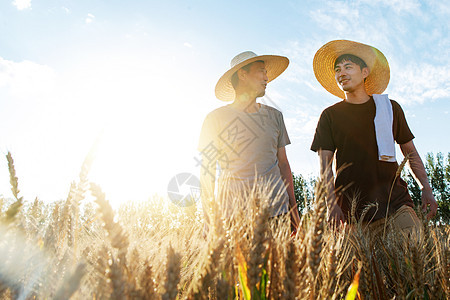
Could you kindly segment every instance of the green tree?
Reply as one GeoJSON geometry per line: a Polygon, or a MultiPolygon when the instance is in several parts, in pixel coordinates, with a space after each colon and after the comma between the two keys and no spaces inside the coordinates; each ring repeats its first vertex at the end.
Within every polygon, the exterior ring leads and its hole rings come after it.
{"type": "Polygon", "coordinates": [[[293,177],[294,187],[294,193],[296,198],[297,206],[300,215],[304,214],[307,210],[311,209],[314,197],[314,187],[316,182],[316,178],[310,177],[309,179],[305,179],[301,174],[296,175],[292,173],[293,177]]]}
{"type": "Polygon", "coordinates": [[[435,159],[433,153],[428,153],[426,157],[426,168],[429,178],[436,200],[438,204],[438,212],[436,220],[446,224],[450,224],[450,182],[446,173],[448,173],[449,165],[449,160],[447,157],[447,162],[445,162],[442,152],[438,152],[435,159]]]}

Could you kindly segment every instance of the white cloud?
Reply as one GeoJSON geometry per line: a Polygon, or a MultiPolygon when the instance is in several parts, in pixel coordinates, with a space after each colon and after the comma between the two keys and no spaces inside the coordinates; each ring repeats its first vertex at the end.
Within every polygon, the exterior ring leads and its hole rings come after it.
{"type": "Polygon", "coordinates": [[[19,10],[22,10],[31,8],[31,0],[15,0],[11,3],[19,10]]]}
{"type": "Polygon", "coordinates": [[[438,0],[425,0],[426,4],[428,5],[432,8],[433,14],[435,14],[448,15],[450,12],[450,7],[446,1],[438,0]]]}
{"type": "Polygon", "coordinates": [[[291,138],[300,140],[305,141],[312,141],[317,124],[318,120],[318,116],[314,115],[310,115],[304,112],[298,111],[294,114],[294,117],[285,117],[286,126],[289,130],[289,134],[291,138]]]}
{"type": "MultiPolygon", "coordinates": [[[[311,63],[313,59],[315,51],[320,47],[320,42],[302,41],[289,41],[279,52],[283,55],[289,58],[290,62],[289,66],[286,71],[283,75],[283,80],[296,83],[305,83],[305,81],[310,79],[313,75],[313,71],[311,67],[311,63]]],[[[278,48],[276,52],[278,53],[278,48]]]]}
{"type": "Polygon", "coordinates": [[[8,91],[11,96],[18,99],[31,98],[35,99],[39,96],[46,95],[54,89],[56,82],[56,76],[55,72],[52,68],[29,61],[15,62],[4,59],[0,57],[0,90],[4,88],[8,91]]]}
{"type": "Polygon", "coordinates": [[[316,176],[318,171],[318,166],[317,155],[309,149],[313,139],[319,116],[303,110],[304,109],[298,109],[289,117],[284,118],[289,137],[292,144],[287,147],[288,157],[289,157],[292,171],[297,174],[310,175],[316,176]]]}
{"type": "Polygon", "coordinates": [[[439,99],[442,98],[450,98],[450,74],[448,71],[448,66],[443,65],[439,66],[435,66],[427,63],[412,63],[407,65],[399,67],[395,65],[392,66],[391,74],[396,74],[391,78],[390,89],[390,93],[392,97],[402,103],[422,103],[426,101],[439,99]]]}
{"type": "MultiPolygon", "coordinates": [[[[325,42],[336,39],[346,39],[353,40],[374,45],[390,45],[389,36],[393,26],[397,34],[400,29],[393,20],[386,21],[386,16],[380,16],[374,15],[374,11],[366,5],[352,3],[329,1],[326,6],[327,10],[321,9],[315,10],[310,12],[311,19],[321,28],[326,31],[332,38],[326,40],[325,42]]],[[[322,36],[321,44],[315,49],[317,50],[320,46],[324,44],[323,35],[322,36]]]]}
{"type": "Polygon", "coordinates": [[[193,46],[193,45],[187,42],[186,41],[183,45],[188,48],[192,48],[193,46]]]}
{"type": "Polygon", "coordinates": [[[66,7],[62,7],[62,8],[66,14],[70,14],[71,13],[70,9],[66,7]]]}
{"type": "Polygon", "coordinates": [[[360,19],[359,11],[344,3],[340,2],[329,2],[329,6],[327,7],[326,11],[321,9],[311,12],[311,17],[321,26],[326,28],[331,25],[333,29],[337,32],[348,32],[351,30],[358,29],[355,25],[360,19]]]}
{"type": "Polygon", "coordinates": [[[89,24],[93,22],[95,18],[95,17],[94,15],[89,13],[86,18],[85,21],[86,24],[89,24]]]}
{"type": "Polygon", "coordinates": [[[418,14],[420,13],[421,5],[419,1],[415,0],[363,0],[362,2],[370,5],[378,7],[382,5],[387,7],[397,13],[401,13],[404,12],[412,14],[418,14]]]}

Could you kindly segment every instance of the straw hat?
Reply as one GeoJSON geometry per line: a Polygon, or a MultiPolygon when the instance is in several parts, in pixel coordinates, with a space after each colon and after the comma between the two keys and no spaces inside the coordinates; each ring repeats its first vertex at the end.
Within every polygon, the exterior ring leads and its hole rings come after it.
{"type": "Polygon", "coordinates": [[[344,54],[351,54],[357,56],[363,60],[368,67],[370,72],[365,82],[366,91],[369,95],[376,94],[381,94],[386,88],[389,82],[390,76],[390,71],[388,62],[382,52],[375,48],[361,43],[345,40],[334,40],[321,47],[316,53],[313,62],[313,67],[316,78],[327,91],[342,99],[345,99],[345,94],[338,85],[335,79],[334,63],[337,58],[344,54]]]}
{"type": "Polygon", "coordinates": [[[231,68],[220,78],[216,85],[215,90],[215,94],[217,98],[223,101],[233,101],[235,98],[235,91],[231,83],[231,78],[234,73],[238,70],[244,66],[253,62],[261,60],[265,62],[265,67],[267,71],[268,83],[274,79],[284,72],[288,65],[289,61],[287,57],[272,55],[263,55],[259,56],[254,53],[255,52],[247,51],[241,53],[237,55],[232,59],[230,64],[231,68]]]}

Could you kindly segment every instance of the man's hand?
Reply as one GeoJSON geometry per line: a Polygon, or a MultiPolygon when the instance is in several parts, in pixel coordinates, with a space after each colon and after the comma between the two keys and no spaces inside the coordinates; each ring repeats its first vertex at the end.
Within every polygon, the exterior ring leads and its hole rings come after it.
{"type": "Polygon", "coordinates": [[[425,214],[426,213],[429,206],[429,211],[427,215],[427,219],[429,220],[435,216],[437,212],[438,205],[435,199],[431,189],[422,189],[422,193],[421,197],[422,201],[422,210],[425,214]]]}
{"type": "Polygon", "coordinates": [[[295,208],[291,210],[291,223],[293,227],[294,227],[297,231],[300,224],[300,219],[299,214],[296,206],[295,208]]]}
{"type": "Polygon", "coordinates": [[[438,206],[432,192],[432,190],[427,177],[427,174],[422,161],[418,153],[412,140],[404,144],[401,144],[400,147],[404,156],[409,156],[409,165],[413,176],[421,188],[422,192],[422,212],[426,213],[429,206],[429,211],[426,218],[431,219],[436,215],[438,206]]]}
{"type": "Polygon", "coordinates": [[[345,217],[339,205],[335,204],[334,206],[328,209],[328,214],[329,212],[328,218],[328,222],[329,222],[333,225],[331,226],[337,227],[343,224],[345,220],[345,217]]]}
{"type": "Polygon", "coordinates": [[[287,158],[285,147],[280,147],[277,152],[278,166],[280,170],[281,177],[286,185],[286,189],[289,199],[289,203],[291,224],[296,230],[300,223],[300,218],[298,213],[296,200],[294,190],[293,176],[291,170],[290,165],[287,158]]]}
{"type": "Polygon", "coordinates": [[[334,151],[324,150],[320,149],[318,152],[320,165],[320,171],[322,179],[326,185],[327,189],[328,222],[335,228],[341,226],[345,221],[345,217],[340,207],[337,203],[335,193],[334,179],[334,175],[332,169],[332,163],[334,155],[334,151]]]}

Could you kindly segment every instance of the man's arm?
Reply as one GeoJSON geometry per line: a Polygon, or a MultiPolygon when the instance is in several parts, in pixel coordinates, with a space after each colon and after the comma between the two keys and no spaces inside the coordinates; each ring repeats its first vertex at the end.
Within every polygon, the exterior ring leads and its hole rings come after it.
{"type": "Polygon", "coordinates": [[[283,181],[287,184],[287,191],[289,198],[289,205],[291,213],[291,219],[295,228],[298,228],[300,221],[294,190],[293,178],[289,162],[288,161],[285,149],[285,147],[280,147],[277,152],[278,164],[283,181]]]}
{"type": "Polygon", "coordinates": [[[425,169],[422,161],[418,153],[412,140],[408,142],[400,145],[401,150],[404,156],[408,156],[409,166],[417,183],[418,183],[421,188],[422,194],[421,198],[422,200],[422,209],[425,213],[429,205],[430,210],[426,217],[429,219],[433,218],[436,215],[438,206],[431,189],[425,169]]]}
{"type": "Polygon", "coordinates": [[[321,177],[326,185],[328,193],[327,202],[328,212],[329,216],[328,217],[330,221],[336,225],[345,221],[345,218],[341,208],[337,203],[335,194],[334,175],[332,169],[332,164],[334,153],[333,151],[319,149],[318,151],[320,166],[320,171],[321,177]]]}

